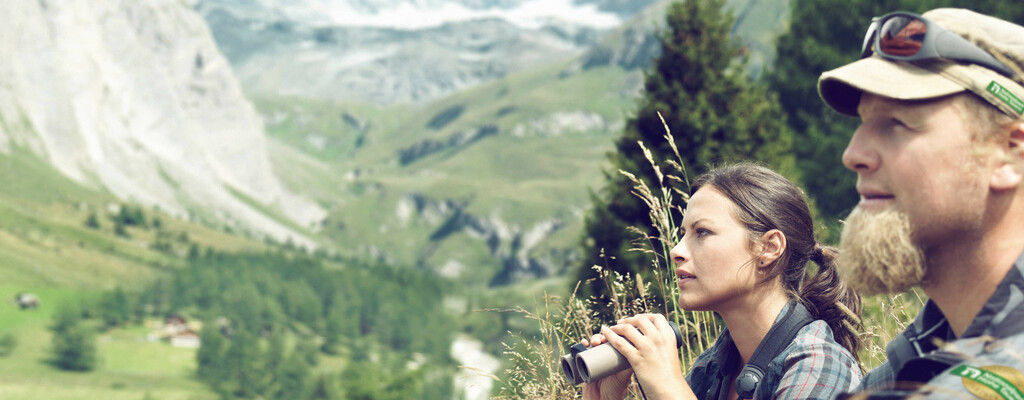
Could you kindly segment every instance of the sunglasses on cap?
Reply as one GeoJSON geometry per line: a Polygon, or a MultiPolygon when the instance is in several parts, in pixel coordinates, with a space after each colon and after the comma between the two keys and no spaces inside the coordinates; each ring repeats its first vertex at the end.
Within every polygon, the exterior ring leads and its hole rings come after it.
{"type": "Polygon", "coordinates": [[[1016,76],[1011,69],[988,53],[960,36],[935,23],[916,14],[908,12],[894,12],[873,19],[866,33],[862,47],[862,58],[870,57],[874,52],[887,59],[899,61],[913,61],[940,58],[976,64],[990,69],[1010,78],[1016,76]]]}

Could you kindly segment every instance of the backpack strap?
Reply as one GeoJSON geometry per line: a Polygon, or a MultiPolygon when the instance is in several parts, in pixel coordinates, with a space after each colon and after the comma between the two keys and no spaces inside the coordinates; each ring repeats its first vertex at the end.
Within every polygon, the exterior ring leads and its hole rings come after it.
{"type": "Polygon", "coordinates": [[[790,301],[789,311],[780,321],[773,325],[756,349],[751,358],[741,371],[736,380],[736,391],[741,399],[752,399],[755,391],[763,378],[769,362],[780,354],[788,345],[792,343],[799,330],[814,320],[806,308],[801,304],[795,301],[790,301]]]}

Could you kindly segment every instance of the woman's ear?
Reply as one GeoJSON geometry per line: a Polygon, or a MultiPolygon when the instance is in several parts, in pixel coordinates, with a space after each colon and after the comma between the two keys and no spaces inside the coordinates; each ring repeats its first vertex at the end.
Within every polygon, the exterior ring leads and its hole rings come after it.
{"type": "Polygon", "coordinates": [[[1010,133],[1008,147],[1003,149],[1006,153],[997,163],[993,169],[990,184],[991,189],[996,190],[1006,190],[1018,187],[1024,179],[1024,122],[1015,122],[1010,133]]]}
{"type": "Polygon", "coordinates": [[[762,249],[761,253],[758,257],[758,267],[764,267],[768,266],[781,257],[786,248],[787,244],[785,235],[779,229],[772,229],[762,235],[761,241],[762,249]]]}

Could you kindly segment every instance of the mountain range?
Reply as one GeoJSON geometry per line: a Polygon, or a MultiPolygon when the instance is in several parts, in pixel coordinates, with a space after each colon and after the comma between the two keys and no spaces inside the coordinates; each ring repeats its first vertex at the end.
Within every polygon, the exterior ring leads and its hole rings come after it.
{"type": "Polygon", "coordinates": [[[557,60],[574,57],[596,43],[602,35],[655,1],[498,0],[428,1],[418,0],[370,1],[308,0],[293,2],[241,2],[229,0],[201,0],[195,6],[208,22],[219,45],[233,65],[247,90],[254,93],[336,99],[385,104],[433,100],[462,89],[503,77],[557,60]]]}
{"type": "MultiPolygon", "coordinates": [[[[244,1],[238,0],[44,1],[3,3],[0,13],[0,57],[0,151],[11,156],[31,154],[80,185],[193,221],[283,242],[425,268],[469,282],[498,285],[560,274],[573,262],[590,190],[601,187],[605,156],[642,88],[642,71],[660,51],[654,32],[669,1],[409,0],[376,1],[360,0],[244,1]]],[[[759,50],[785,25],[787,2],[733,0],[729,7],[741,17],[733,30],[750,49],[756,69],[771,59],[770,52],[759,50]]]]}
{"type": "MultiPolygon", "coordinates": [[[[41,313],[0,310],[9,332],[17,331],[22,344],[3,364],[5,392],[13,398],[218,397],[194,378],[194,352],[174,352],[175,362],[166,363],[165,346],[141,344],[133,327],[102,335],[103,371],[73,376],[53,369],[48,360],[52,306],[62,301],[80,302],[114,286],[131,290],[173,272],[199,254],[280,252],[290,256],[312,248],[328,270],[366,267],[401,280],[414,275],[405,267],[428,271],[445,278],[444,292],[437,294],[464,334],[452,349],[461,364],[494,370],[503,333],[536,328],[532,319],[477,310],[535,305],[538,298],[566,291],[565,271],[578,265],[583,218],[607,171],[606,155],[634,109],[644,81],[644,70],[661,49],[654,28],[663,24],[667,0],[466,0],[457,2],[432,0],[40,0],[0,2],[0,159],[0,296],[30,290],[44,298],[41,313]],[[464,345],[471,345],[485,362],[468,361],[464,345]]],[[[782,0],[730,0],[729,7],[739,17],[733,32],[750,50],[752,75],[771,62],[771,39],[784,27],[788,5],[782,0]]],[[[474,384],[481,399],[487,395],[490,378],[474,384]]]]}
{"type": "MultiPolygon", "coordinates": [[[[286,18],[289,36],[260,36],[258,45],[242,46],[230,32],[250,24],[252,17],[224,19],[224,9],[203,1],[197,4],[229,59],[237,67],[242,84],[264,118],[270,138],[284,146],[270,149],[291,186],[327,205],[328,214],[321,231],[328,242],[343,244],[344,250],[391,263],[428,268],[462,282],[501,285],[561,274],[576,261],[583,216],[590,203],[589,192],[601,187],[605,157],[642,89],[643,71],[661,51],[653,30],[663,22],[668,0],[637,8],[637,2],[576,3],[621,19],[621,23],[609,28],[566,23],[537,28],[494,15],[424,27],[308,25],[286,18]],[[341,63],[347,51],[399,48],[400,52],[361,63],[341,63]],[[287,70],[299,77],[322,79],[322,84],[298,90],[296,80],[278,80],[287,70]],[[311,59],[338,69],[336,74],[311,73],[301,61],[311,59]],[[586,36],[558,35],[560,42],[543,39],[573,29],[586,36]],[[483,65],[499,65],[486,73],[465,75],[483,65]],[[561,43],[567,51],[552,52],[549,43],[561,43]],[[348,82],[353,90],[333,89],[337,82],[348,82]],[[303,162],[301,155],[313,156],[315,163],[303,162]],[[317,29],[328,40],[315,41],[317,29]],[[266,68],[265,60],[273,60],[274,67],[266,68]],[[518,59],[534,60],[514,65],[518,59]]],[[[742,17],[732,30],[750,51],[750,72],[756,75],[771,58],[772,39],[783,28],[789,5],[776,1],[730,1],[730,10],[742,17]]],[[[504,2],[506,11],[528,2],[504,2]]],[[[286,11],[263,12],[257,15],[287,15],[286,11]]],[[[493,10],[496,5],[475,3],[481,8],[493,10]]],[[[428,7],[436,3],[403,1],[428,7]]],[[[465,2],[461,7],[472,9],[474,2],[465,2]]]]}

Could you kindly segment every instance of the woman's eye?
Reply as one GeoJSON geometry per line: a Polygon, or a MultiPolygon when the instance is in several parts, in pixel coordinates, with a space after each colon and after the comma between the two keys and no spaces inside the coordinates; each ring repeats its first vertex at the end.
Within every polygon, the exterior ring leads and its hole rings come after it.
{"type": "Polygon", "coordinates": [[[701,228],[694,230],[698,237],[703,237],[711,234],[711,231],[701,228]]]}

